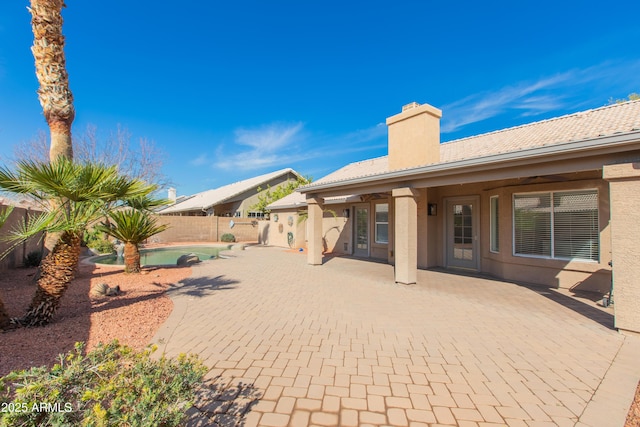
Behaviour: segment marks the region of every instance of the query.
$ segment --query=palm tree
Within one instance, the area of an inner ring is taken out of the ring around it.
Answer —
[[[39,83],[38,96],[44,115],[49,127],[51,140],[49,158],[54,161],[59,155],[71,159],[73,155],[71,136],[71,126],[75,116],[75,110],[73,104],[73,96],[70,90],[64,52],[64,37],[62,33],[63,20],[61,13],[63,7],[65,7],[64,0],[31,0],[29,10],[32,16],[32,28],[34,36],[32,51],[35,60],[36,74]]]
[[[129,208],[127,209],[112,211],[109,215],[110,224],[103,224],[96,228],[124,242],[124,251],[125,273],[139,273],[141,268],[140,265],[140,259],[139,244],[150,237],[167,229],[169,225],[163,224],[158,224],[156,219],[147,211]]]
[[[73,280],[79,260],[81,238],[88,225],[104,217],[107,210],[128,205],[128,200],[148,197],[157,187],[139,180],[126,177],[119,174],[116,167],[92,163],[78,164],[64,157],[58,157],[50,163],[39,163],[28,161],[18,163],[15,172],[5,168],[0,168],[0,188],[10,192],[28,195],[42,203],[43,213],[25,220],[21,225],[10,232],[9,239],[17,244],[39,233],[60,233],[60,237],[50,253],[42,260],[35,294],[25,316],[14,321],[18,324],[25,326],[41,326],[48,323],[59,306],[61,299],[69,284]]]
[[[10,319],[3,302],[0,296],[0,330],[5,329],[10,323]],[[0,211],[0,228],[2,227],[8,218],[12,211],[14,207],[9,206]]]

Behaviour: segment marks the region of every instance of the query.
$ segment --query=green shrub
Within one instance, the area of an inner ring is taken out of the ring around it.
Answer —
[[[229,233],[226,233],[221,236],[221,241],[224,242],[236,242],[235,237],[233,234]]]
[[[186,411],[192,404],[195,397],[195,388],[201,382],[206,369],[196,356],[182,354],[175,360],[162,357],[153,360],[150,356],[156,349],[150,347],[140,352],[114,341],[107,345],[101,344],[86,355],[82,354],[83,344],[77,342],[75,350],[59,357],[59,363],[52,368],[41,367],[23,371],[15,371],[0,380],[0,403],[6,410],[0,413],[0,425],[43,426],[175,426],[182,425]]]
[[[24,263],[25,267],[37,267],[39,266],[42,259],[42,252],[40,251],[32,251],[27,254],[24,260]]]
[[[97,240],[92,240],[90,243],[89,241],[87,246],[96,251],[97,253],[102,254],[111,253],[115,252],[115,248],[112,242],[105,239],[99,239]]]

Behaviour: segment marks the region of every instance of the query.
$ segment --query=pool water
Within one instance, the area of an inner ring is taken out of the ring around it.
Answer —
[[[198,256],[201,261],[213,259],[218,257],[220,251],[228,249],[228,246],[184,246],[180,247],[175,247],[144,249],[140,250],[140,261],[142,266],[151,265],[176,265],[177,261],[180,256],[193,253]],[[99,256],[92,261],[97,264],[120,265],[124,265],[124,258],[114,255],[109,255]]]

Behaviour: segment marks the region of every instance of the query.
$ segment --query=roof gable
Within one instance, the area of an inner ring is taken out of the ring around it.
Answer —
[[[217,188],[198,193],[159,212],[166,213],[181,212],[199,210],[205,210],[211,207],[222,203],[228,201],[241,194],[265,184],[270,181],[279,177],[290,173],[295,175],[301,177],[297,172],[290,168],[286,168],[230,184]]]

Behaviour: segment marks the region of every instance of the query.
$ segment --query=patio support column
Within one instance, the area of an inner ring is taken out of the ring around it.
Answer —
[[[394,241],[395,259],[395,279],[396,283],[407,284],[415,284],[417,279],[417,204],[418,190],[408,188],[398,188],[392,190],[392,195],[395,201]]]
[[[306,200],[308,208],[308,237],[308,264],[315,265],[322,265],[323,249],[323,229],[322,225],[323,211],[323,199],[318,197],[310,197],[308,196]]]
[[[610,198],[611,249],[613,266],[614,292],[615,328],[640,333],[640,268],[640,228],[637,222],[637,215],[640,210],[640,162],[623,164],[607,165],[603,166],[603,178],[609,182]]]

